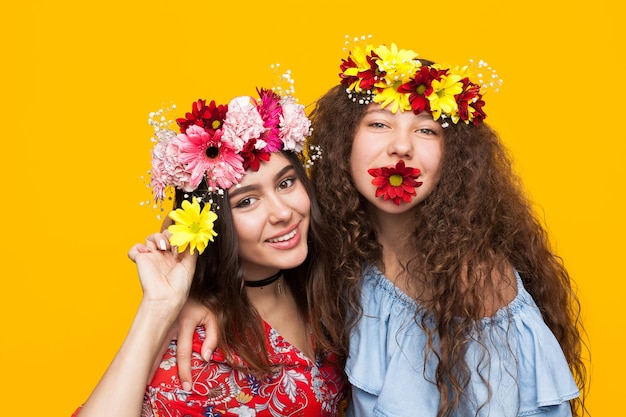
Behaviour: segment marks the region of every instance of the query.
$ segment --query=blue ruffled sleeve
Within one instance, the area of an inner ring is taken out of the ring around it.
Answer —
[[[550,417],[572,416],[568,400],[578,397],[579,392],[558,342],[544,322],[534,301],[524,288],[517,272],[518,294],[512,302],[493,316],[482,320],[482,330],[469,345],[467,356],[468,366],[480,372],[473,372],[470,387],[466,392],[471,400],[458,412],[459,416],[474,415],[485,417],[531,416]],[[433,381],[437,360],[431,353],[425,361],[427,335],[414,321],[415,302],[397,288],[373,266],[365,274],[362,295],[364,315],[350,337],[350,354],[345,367],[354,392],[348,410],[348,417],[378,416],[383,417],[436,416],[439,405],[439,393]],[[487,403],[488,391],[481,378],[487,378],[491,387],[491,398]]]

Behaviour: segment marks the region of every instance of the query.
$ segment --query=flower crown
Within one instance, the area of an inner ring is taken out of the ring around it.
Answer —
[[[471,81],[469,66],[453,68],[439,64],[425,64],[417,58],[418,54],[411,50],[398,49],[393,43],[389,49],[386,45],[376,46],[368,45],[363,49],[356,45],[349,53],[347,59],[342,59],[340,78],[343,85],[347,86],[347,93],[352,100],[361,104],[367,104],[371,102],[379,103],[383,108],[389,105],[392,112],[412,110],[416,114],[425,111],[431,112],[435,121],[442,118],[442,126],[447,127],[449,118],[455,125],[459,120],[477,125],[487,116],[482,109],[485,103],[482,98],[481,85]],[[486,66],[485,62],[479,61],[479,68]],[[498,78],[491,68],[493,78]]]
[[[185,200],[179,209],[173,211],[168,215],[177,223],[168,228],[171,234],[170,243],[178,247],[180,252],[184,251],[188,244],[202,253],[208,243],[216,234],[213,230],[213,224],[217,217],[216,213],[210,212],[213,194],[223,195],[225,190],[239,183],[247,169],[258,170],[262,161],[269,161],[271,153],[283,150],[302,152],[305,139],[311,133],[310,120],[305,116],[304,108],[290,95],[281,96],[270,89],[257,89],[259,99],[247,96],[236,97],[226,105],[219,105],[212,101],[207,105],[203,98],[193,103],[192,110],[176,120],[180,133],[174,132],[160,112],[151,114],[149,122],[154,127],[156,139],[152,154],[151,185],[155,201],[162,202],[168,189],[177,189],[188,193],[184,198],[192,197],[190,202]],[[155,120],[161,115],[160,121]]]

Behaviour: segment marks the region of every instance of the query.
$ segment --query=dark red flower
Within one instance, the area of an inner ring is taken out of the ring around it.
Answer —
[[[377,64],[375,62],[379,57],[373,50],[366,58],[370,68],[366,70],[362,70],[358,72],[358,75],[354,76],[348,76],[344,74],[345,70],[349,68],[356,68],[357,65],[350,56],[346,59],[342,59],[342,64],[340,65],[341,73],[339,74],[343,85],[349,86],[358,81],[358,86],[363,91],[373,90],[375,84],[380,78],[385,76],[386,72],[382,71],[379,71]]]
[[[472,121],[474,125],[478,125],[487,116],[482,109],[485,103],[480,92],[480,86],[473,83],[467,78],[462,80],[463,86],[463,91],[459,94],[455,96],[458,106],[458,111],[460,119],[464,121],[470,120],[469,119],[470,106],[473,110],[473,117]]]
[[[244,146],[240,154],[243,159],[243,167],[244,171],[249,168],[255,171],[259,170],[261,161],[266,161],[266,162],[270,160],[270,152],[265,150],[261,150],[255,149],[256,139],[250,139]]]
[[[427,97],[432,91],[432,81],[436,79],[440,79],[443,74],[444,76],[447,70],[438,70],[429,66],[424,65],[417,71],[411,81],[402,85],[398,88],[398,92],[405,93],[409,93],[409,101],[414,113],[418,114],[424,111],[430,111],[430,103]]]
[[[225,118],[228,109],[228,105],[216,105],[215,101],[210,102],[209,106],[206,106],[206,100],[200,99],[192,104],[192,113],[186,113],[184,118],[178,118],[176,121],[180,128],[181,133],[185,133],[189,126],[194,125],[200,126],[206,131],[211,134],[221,127]]]
[[[355,76],[349,76],[345,75],[345,70],[349,68],[353,68],[357,66],[349,55],[347,59],[342,59],[342,62],[340,66],[341,72],[339,75],[341,79],[341,84],[348,86],[357,81],[359,77]]]
[[[404,161],[400,159],[395,166],[369,169],[368,172],[373,177],[372,184],[377,187],[376,192],[376,197],[383,197],[384,200],[392,200],[396,205],[400,205],[401,201],[410,202],[412,197],[416,195],[415,188],[421,186],[422,182],[416,181],[420,174],[420,170],[416,168],[406,167]]]

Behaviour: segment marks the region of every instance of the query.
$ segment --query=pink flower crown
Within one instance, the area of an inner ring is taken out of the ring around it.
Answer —
[[[456,124],[459,120],[477,125],[485,119],[483,94],[481,88],[486,88],[488,84],[479,84],[470,80],[471,75],[469,66],[458,68],[437,64],[425,65],[417,58],[418,54],[410,50],[399,49],[393,43],[390,48],[384,45],[376,46],[368,45],[363,49],[357,46],[352,49],[346,59],[342,59],[340,78],[342,84],[346,86],[349,97],[360,104],[379,103],[383,108],[389,105],[392,112],[412,110],[416,114],[425,111],[431,112],[435,121],[441,119],[442,126],[446,127],[449,119]],[[479,61],[479,69],[488,65],[484,61]],[[492,73],[492,78],[497,80],[497,75],[492,69],[488,68]],[[489,84],[501,84],[501,80],[492,81]],[[477,75],[482,79],[482,73]]]
[[[152,152],[151,185],[155,201],[163,201],[168,186],[191,193],[195,191],[204,180],[208,189],[202,193],[222,192],[239,182],[247,169],[258,170],[262,161],[269,161],[270,153],[287,150],[301,153],[305,139],[311,132],[310,121],[305,114],[304,109],[291,95],[282,96],[269,89],[257,89],[259,99],[247,96],[236,97],[227,105],[217,105],[213,100],[207,105],[203,98],[193,103],[192,110],[176,120],[180,134],[169,128],[169,124],[154,121],[152,114],[150,122],[155,128],[156,143]]]

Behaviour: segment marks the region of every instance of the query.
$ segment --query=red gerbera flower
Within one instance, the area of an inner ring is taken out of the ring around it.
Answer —
[[[221,127],[225,118],[228,109],[228,105],[216,105],[215,101],[210,102],[209,106],[206,106],[206,100],[200,99],[192,104],[192,113],[186,113],[184,118],[178,118],[176,121],[180,128],[181,133],[185,133],[190,126],[195,125],[202,127],[208,133],[212,134]]]
[[[438,70],[429,66],[423,65],[415,74],[411,81],[402,85],[398,88],[398,92],[403,93],[409,93],[409,101],[414,113],[418,114],[424,111],[430,111],[430,103],[427,97],[432,91],[432,81],[438,79],[447,72],[444,70]]]
[[[420,170],[416,168],[406,167],[404,161],[400,159],[395,166],[369,169],[368,172],[373,177],[372,184],[376,186],[376,197],[382,196],[385,201],[391,199],[396,205],[400,205],[401,201],[410,202],[412,197],[416,195],[415,188],[421,186],[422,182],[416,181],[420,174]]]

